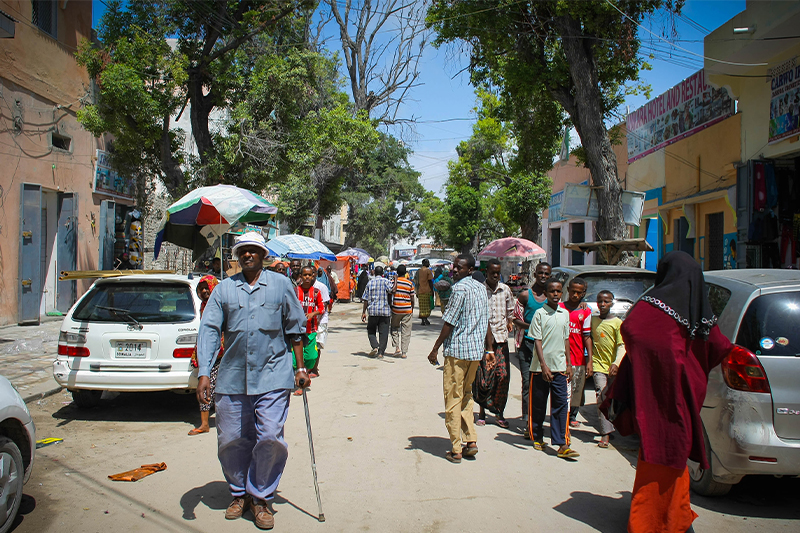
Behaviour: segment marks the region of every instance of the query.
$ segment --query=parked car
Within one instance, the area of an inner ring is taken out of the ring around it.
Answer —
[[[800,476],[800,330],[800,272],[789,270],[744,269],[706,272],[705,276],[712,308],[717,316],[720,329],[736,346],[727,359],[710,373],[707,393],[701,412],[705,435],[706,451],[711,469],[705,471],[696,463],[689,461],[691,487],[696,493],[707,496],[724,495],[746,475]]]
[[[169,390],[188,391],[197,388],[197,375],[189,362],[197,340],[200,301],[195,292],[199,277],[192,276],[143,274],[97,280],[67,314],[61,326],[57,359],[54,363],[54,376],[57,382],[72,392],[73,399],[79,407],[91,407],[98,403],[103,391],[134,392]]]
[[[35,434],[35,427],[25,402],[10,382],[4,377],[0,376],[0,511],[0,533],[8,532],[15,520],[21,503],[23,486],[29,480],[34,460],[36,439]]]
[[[614,294],[615,300],[610,312],[610,316],[624,318],[630,308],[646,290],[653,286],[656,276],[655,272],[635,267],[600,265],[577,265],[573,266],[557,267],[552,269],[552,276],[564,284],[563,298],[565,302],[568,298],[567,286],[573,278],[579,277],[587,281],[587,289],[585,300],[595,316],[599,313],[596,303],[597,293],[602,290],[609,290]]]

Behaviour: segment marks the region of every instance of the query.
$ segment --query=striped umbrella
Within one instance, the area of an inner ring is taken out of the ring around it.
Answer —
[[[336,261],[336,257],[331,250],[319,241],[312,238],[294,234],[277,236],[266,243],[272,255],[290,258],[318,260],[322,259],[330,261]]]
[[[277,208],[262,197],[248,190],[229,185],[220,185],[198,188],[169,206],[157,234],[154,249],[155,259],[159,255],[161,246],[164,241],[173,243],[193,250],[193,260],[199,258],[216,240],[236,223],[256,225],[266,225],[275,220]]]

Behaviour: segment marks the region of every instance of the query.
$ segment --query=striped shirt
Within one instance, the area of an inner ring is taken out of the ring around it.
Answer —
[[[489,322],[495,343],[503,343],[508,342],[508,323],[512,321],[512,315],[514,310],[515,300],[509,287],[505,283],[498,282],[494,291],[486,284],[486,288],[490,311]]]
[[[412,281],[404,277],[397,279],[397,284],[392,303],[392,312],[395,314],[410,314],[413,312],[412,303],[412,296],[414,293],[414,286]]]
[[[388,296],[392,288],[392,282],[383,277],[375,277],[369,281],[361,297],[369,303],[367,309],[369,316],[383,316],[387,317],[391,316],[391,310],[389,305]]]
[[[489,319],[489,308],[486,288],[483,284],[475,280],[469,275],[453,285],[451,295],[443,317],[443,321],[455,327],[444,341],[444,356],[469,361],[478,361],[482,359],[484,351]]]

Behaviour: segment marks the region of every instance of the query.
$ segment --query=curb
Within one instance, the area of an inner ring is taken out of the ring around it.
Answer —
[[[23,401],[27,404],[56,394],[62,391],[64,387],[57,386],[43,392],[39,392],[23,397]]]

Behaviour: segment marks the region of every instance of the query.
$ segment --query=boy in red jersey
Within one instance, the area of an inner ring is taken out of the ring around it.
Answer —
[[[559,304],[570,312],[570,356],[574,371],[568,390],[570,394],[569,427],[575,428],[580,426],[577,417],[580,407],[583,403],[585,380],[587,376],[587,369],[590,376],[593,347],[591,333],[591,309],[581,305],[587,289],[587,282],[579,276],[571,280],[568,286],[568,300]],[[566,441],[569,443],[569,436]]]

